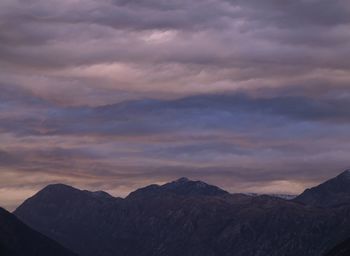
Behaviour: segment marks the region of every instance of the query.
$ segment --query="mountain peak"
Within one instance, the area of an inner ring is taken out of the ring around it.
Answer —
[[[172,182],[162,185],[161,188],[166,191],[180,195],[205,196],[217,196],[227,194],[229,193],[225,191],[216,186],[210,185],[204,182],[191,180],[185,177],[182,177]]]
[[[97,198],[115,198],[112,196],[108,193],[104,191],[95,191],[91,192],[89,191],[85,191],[89,193],[94,197]]]
[[[170,182],[163,185],[151,185],[137,190],[131,193],[128,197],[143,196],[147,195],[148,196],[162,195],[167,194],[171,194],[185,196],[220,196],[225,195],[230,193],[216,186],[207,184],[207,183],[201,181],[197,181],[191,180],[185,177],[180,178]]]
[[[349,204],[350,200],[350,170],[346,170],[337,176],[313,188],[305,190],[302,194],[298,196],[295,200],[303,203],[322,207],[337,206],[347,204]]]
[[[189,182],[191,180],[186,177],[182,177],[178,179],[172,182],[175,183],[183,183],[181,184]]]
[[[48,190],[49,191],[74,191],[79,190],[71,186],[65,184],[59,183],[55,183],[57,184],[50,184],[45,187],[42,191]]]

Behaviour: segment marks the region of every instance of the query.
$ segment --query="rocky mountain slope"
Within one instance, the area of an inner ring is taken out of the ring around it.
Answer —
[[[333,207],[319,207],[312,202],[297,199],[289,200],[268,196],[252,196],[240,194],[230,194],[219,188],[200,181],[192,181],[185,178],[160,186],[153,185],[137,190],[124,199],[111,197],[107,194],[79,190],[65,185],[50,185],[22,204],[14,213],[27,224],[84,256],[116,256],[121,255],[136,256],[175,256],[179,255],[190,256],[232,256],[233,251],[235,256],[320,256],[341,241],[350,236],[350,207],[346,204],[334,204],[334,198],[330,197],[331,202],[325,204]],[[337,188],[332,194],[347,197],[346,193],[337,193]]]
[[[322,207],[334,207],[344,205],[350,205],[350,170],[346,170],[336,177],[325,182],[313,188],[305,190],[304,192],[295,199],[295,201],[301,202],[305,204]]]
[[[57,243],[41,234],[31,229],[20,221],[19,219],[12,214],[1,208],[0,209],[0,256],[49,256],[77,256]]]
[[[326,256],[349,256],[350,254],[350,238],[345,241],[341,243],[336,246],[325,255]]]

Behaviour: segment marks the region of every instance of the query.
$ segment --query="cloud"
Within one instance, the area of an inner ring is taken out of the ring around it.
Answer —
[[[2,16],[0,53],[2,65],[7,68],[6,73],[16,73],[15,82],[27,87],[51,100],[65,104],[73,104],[74,99],[58,100],[76,90],[86,93],[74,95],[78,104],[101,104],[104,99],[110,102],[138,98],[154,95],[158,97],[182,97],[190,94],[242,90],[250,91],[259,88],[289,86],[296,83],[300,86],[308,86],[312,82],[328,80],[332,87],[339,82],[339,71],[343,70],[342,78],[344,83],[349,83],[348,71],[350,62],[344,57],[349,53],[349,9],[346,1],[308,1],[304,0],[292,1],[282,4],[272,0],[262,3],[258,1],[238,1],[206,0],[199,3],[192,1],[175,1],[168,3],[161,1],[62,1],[40,2],[2,1]],[[106,93],[94,96],[101,91]]]
[[[350,52],[350,9],[347,0],[293,0],[279,1],[205,0],[201,1],[123,0],[30,1],[16,0],[5,0],[0,3],[0,138],[0,187],[13,195],[13,199],[3,201],[12,207],[22,198],[50,182],[64,182],[84,188],[104,188],[116,194],[124,195],[139,186],[154,182],[160,183],[183,175],[212,182],[232,191],[253,191],[299,192],[305,187],[330,177],[348,166],[349,138],[350,61],[346,57]]]
[[[122,172],[132,173],[136,172],[146,176],[154,174],[148,171],[153,168],[166,169],[173,165],[173,170],[213,168],[213,172],[217,173],[221,169],[230,170],[234,173],[242,167],[254,169],[257,162],[265,170],[271,174],[270,178],[277,175],[285,163],[296,165],[301,160],[306,166],[326,161],[337,162],[337,166],[346,166],[346,156],[349,151],[346,142],[349,135],[348,100],[323,99],[323,100],[304,97],[255,97],[244,94],[212,94],[194,96],[172,100],[144,99],[97,107],[62,107],[57,105],[44,108],[35,116],[31,108],[17,106],[18,112],[25,111],[18,117],[7,116],[1,119],[0,126],[3,134],[13,134],[3,142],[10,147],[11,143],[17,140],[10,153],[3,154],[3,162],[14,163],[13,159],[21,159],[15,167],[19,170],[33,172],[37,171],[68,175],[73,170],[79,174],[95,177]],[[301,175],[302,169],[294,175]],[[22,149],[30,145],[29,149]],[[309,160],[305,160],[306,153]],[[61,147],[56,147],[59,142]]]
[[[254,97],[244,94],[215,95],[200,95],[172,100],[137,100],[98,107],[64,107],[41,104],[37,107],[32,107],[41,100],[32,99],[33,105],[23,107],[10,105],[17,110],[14,116],[9,106],[7,115],[4,103],[0,127],[4,131],[25,135],[74,135],[78,136],[93,135],[100,135],[139,136],[179,131],[211,131],[215,130],[240,132],[261,129],[271,129],[281,122],[286,126],[296,123],[307,122],[314,126],[321,125],[335,126],[335,124],[344,125],[349,124],[349,103],[349,99],[314,99],[306,97],[296,97],[282,96],[269,98],[263,97]]]

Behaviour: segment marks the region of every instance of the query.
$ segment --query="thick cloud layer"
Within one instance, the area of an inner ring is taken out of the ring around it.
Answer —
[[[20,201],[47,183],[63,182],[91,189],[106,189],[118,195],[124,195],[139,186],[152,182],[164,182],[182,175],[213,182],[231,191],[298,193],[306,187],[328,178],[349,167],[350,81],[350,36],[350,3],[346,0],[288,0],[284,1],[234,0],[173,1],[153,0],[98,0],[51,1],[5,0],[0,3],[0,184],[0,204],[12,208]]]

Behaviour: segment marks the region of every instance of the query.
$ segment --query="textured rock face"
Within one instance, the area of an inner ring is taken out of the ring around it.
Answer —
[[[341,243],[336,246],[325,255],[326,256],[349,256],[350,254],[350,238],[345,241]]]
[[[347,170],[342,173],[336,177],[325,182],[316,187],[306,190],[300,195],[295,199],[295,201],[310,205],[321,207],[334,207],[342,205],[350,205],[350,170]]]
[[[64,248],[62,246],[41,234],[31,229],[24,224],[13,215],[0,207],[0,256],[49,256],[72,256],[76,255]]]
[[[240,194],[230,194],[218,188],[199,181],[193,181],[182,178],[161,186],[153,185],[137,190],[124,199],[114,198],[107,194],[82,191],[63,185],[53,185],[49,186],[27,201],[16,210],[16,215],[29,225],[85,256],[125,256],[165,256],[233,256],[320,256],[339,242],[350,236],[350,207],[346,205],[320,208],[297,201],[291,201],[269,196],[251,196]]]

